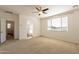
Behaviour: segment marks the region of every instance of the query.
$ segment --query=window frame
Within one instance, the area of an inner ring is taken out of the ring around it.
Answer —
[[[48,31],[60,32],[68,32],[68,16],[61,16],[59,17],[55,17],[52,19],[49,19],[48,22],[50,20],[51,22],[51,27],[48,26]],[[61,24],[61,25],[60,29],[62,30],[57,30],[53,28],[52,27],[52,20],[55,20],[56,18],[60,18],[61,22],[60,20]],[[62,26],[63,22],[62,24],[63,20],[64,17],[67,17],[66,22],[67,20],[66,24],[67,22],[67,27],[64,31],[63,28],[65,27],[62,27],[63,25]],[[50,31],[49,29],[50,27]]]

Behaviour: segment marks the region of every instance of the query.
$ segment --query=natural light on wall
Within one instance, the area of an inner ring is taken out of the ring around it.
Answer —
[[[31,24],[29,20],[27,23],[27,30],[28,34],[33,34],[33,25],[32,22]]]
[[[68,17],[66,16],[63,16],[59,17],[48,20],[48,30],[57,31],[68,31]]]

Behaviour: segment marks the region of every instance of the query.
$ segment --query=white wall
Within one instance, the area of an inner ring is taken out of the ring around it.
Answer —
[[[33,18],[32,21],[33,19],[34,29],[34,35],[33,36],[35,37],[40,36],[40,19],[38,18]]]
[[[2,43],[6,41],[6,21],[5,17],[0,17],[0,25],[1,23],[0,28],[1,32],[0,30],[1,34],[0,35],[1,35],[0,39],[2,40],[0,42]]]
[[[33,26],[33,37],[39,36],[40,34],[40,19],[37,18],[32,16],[24,15],[20,14],[22,15],[19,15],[19,37],[20,41],[22,39],[27,39],[27,23],[28,21],[33,24],[34,28]]]
[[[26,39],[27,37],[27,32],[26,29],[27,31],[26,26],[26,17],[23,15],[19,15],[19,39],[21,40],[22,39]]]
[[[53,17],[42,19],[41,20],[40,24],[41,22],[41,35],[44,36],[52,38],[54,38],[66,41],[77,43],[79,43],[79,11],[75,11],[75,12],[71,14],[67,14],[68,18],[68,25],[69,29],[68,27],[68,32],[58,32],[48,31],[47,28],[47,21],[48,19],[52,19]]]

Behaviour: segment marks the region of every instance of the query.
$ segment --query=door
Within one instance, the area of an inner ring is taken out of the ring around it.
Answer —
[[[14,22],[12,21],[6,21],[6,39],[11,39],[9,40],[14,39]]]

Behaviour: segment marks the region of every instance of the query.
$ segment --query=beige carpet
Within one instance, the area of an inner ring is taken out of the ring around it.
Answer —
[[[39,38],[35,38],[27,40],[9,40],[3,44],[1,45],[0,46],[0,53],[21,53],[24,54],[22,53],[36,54],[44,54],[57,53],[79,53],[79,45],[74,44],[62,41],[53,39],[51,39],[43,37],[37,37]]]

